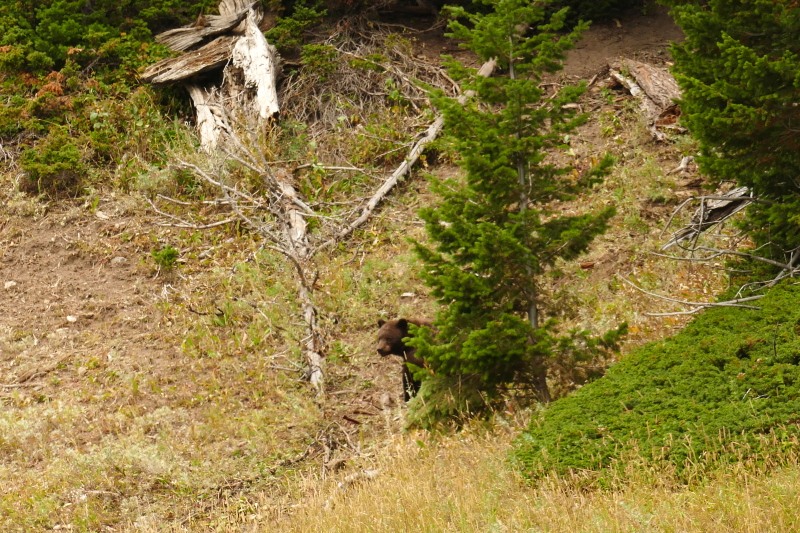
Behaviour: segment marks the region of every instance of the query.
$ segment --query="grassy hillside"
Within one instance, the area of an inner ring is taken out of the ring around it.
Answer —
[[[91,50],[75,51],[58,72],[0,72],[5,107],[0,109],[0,391],[0,531],[259,531],[518,530],[527,527],[556,531],[632,529],[646,523],[704,530],[717,516],[767,530],[794,523],[797,471],[791,457],[779,456],[788,469],[770,478],[753,470],[723,471],[696,494],[673,490],[676,481],[666,473],[657,488],[636,481],[614,492],[583,493],[566,478],[547,478],[549,485],[532,490],[509,466],[507,455],[528,413],[500,414],[489,428],[471,428],[460,434],[405,433],[398,362],[374,353],[375,322],[379,317],[432,316],[434,310],[406,238],[425,239],[416,210],[435,201],[424,173],[458,178],[446,142],[439,143],[352,239],[319,258],[315,292],[325,341],[327,397],[319,402],[301,377],[303,324],[296,302],[296,280],[283,258],[265,249],[263,239],[233,225],[201,230],[163,226],[142,196],[164,195],[178,201],[157,200],[167,212],[213,221],[227,213],[195,179],[169,169],[176,159],[207,163],[192,130],[192,111],[177,90],[155,91],[137,85],[135,72],[160,52],[129,35],[109,35],[94,66]],[[691,138],[676,135],[669,144],[653,144],[634,99],[603,84],[606,50],[631,51],[660,66],[669,59],[663,45],[677,30],[666,15],[653,13],[629,18],[590,30],[581,59],[552,82],[559,85],[597,78],[580,104],[592,117],[558,157],[572,159],[580,170],[608,151],[620,161],[607,181],[581,202],[560,202],[552,208],[564,215],[617,205],[612,230],[581,260],[559,263],[542,284],[558,303],[546,312],[568,326],[605,330],[627,320],[632,330],[623,353],[679,330],[686,318],[648,318],[644,313],[665,308],[618,282],[616,272],[633,278],[644,288],[690,299],[706,298],[728,283],[724,273],[654,259],[643,251],[657,246],[661,223],[678,202],[697,192],[703,179],[693,166],[683,175],[667,173],[696,148]],[[340,56],[338,71],[324,83],[308,65],[290,67],[280,86],[286,116],[269,132],[268,155],[293,170],[304,199],[355,211],[405,157],[411,141],[430,125],[422,97],[413,91],[408,101],[388,74]],[[440,52],[470,58],[426,20],[400,21],[416,26],[407,32],[392,19],[351,27],[350,39],[391,39],[405,56],[437,66]],[[378,86],[360,114],[346,97],[368,78]],[[563,396],[585,380],[554,368],[555,394]],[[58,192],[30,179],[32,171],[70,178]],[[169,245],[179,253],[173,270],[161,269],[152,256]],[[349,474],[378,469],[378,478],[340,491]],[[182,3],[162,2],[183,9],[171,25],[194,18],[202,2]],[[766,513],[755,511],[766,500],[774,503]]]
[[[800,409],[800,286],[785,284],[774,289],[758,303],[761,309],[715,308],[701,315],[675,336],[640,348],[612,367],[604,378],[584,387],[573,395],[553,404],[543,415],[534,419],[529,430],[523,434],[517,455],[530,474],[539,475],[552,471],[563,473],[573,470],[599,470],[606,467],[622,468],[626,455],[634,452],[649,461],[666,461],[688,477],[704,466],[756,457],[768,450],[797,446]]]

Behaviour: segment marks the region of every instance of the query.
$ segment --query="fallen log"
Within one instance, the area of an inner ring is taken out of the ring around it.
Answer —
[[[224,35],[198,49],[177,57],[166,59],[148,67],[141,76],[142,81],[157,86],[176,84],[182,82],[202,73],[222,68],[229,61],[235,37],[228,35]]]
[[[232,16],[215,16],[211,15],[202,17],[202,22],[179,28],[174,29],[160,34],[155,37],[156,42],[162,44],[171,50],[176,51],[184,51],[188,50],[208,37],[219,35],[229,31],[240,24],[244,20],[247,15],[247,9]]]
[[[658,107],[664,110],[675,105],[675,100],[681,97],[681,90],[673,76],[666,70],[647,64],[632,60],[625,60],[623,64],[627,67],[628,72],[647,95]]]
[[[622,63],[613,63],[609,65],[609,72],[612,78],[618,82],[640,101],[642,112],[648,120],[648,129],[657,141],[665,141],[667,136],[660,127],[675,129],[674,124],[680,114],[680,109],[674,101],[681,96],[680,87],[668,71],[646,64],[631,60],[626,60]],[[631,76],[625,76],[621,72],[623,65]]]

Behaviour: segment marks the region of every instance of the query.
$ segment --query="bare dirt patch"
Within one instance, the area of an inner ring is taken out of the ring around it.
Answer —
[[[659,64],[670,60],[666,47],[671,41],[680,42],[685,38],[683,32],[675,23],[664,6],[650,6],[650,13],[644,14],[639,10],[633,10],[626,17],[606,22],[593,23],[575,49],[568,53],[563,75],[585,79],[591,78],[598,70],[614,59],[624,57]]]

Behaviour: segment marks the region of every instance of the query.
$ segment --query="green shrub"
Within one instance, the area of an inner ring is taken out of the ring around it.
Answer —
[[[52,128],[49,135],[34,146],[23,151],[20,157],[20,163],[27,176],[27,184],[22,184],[22,188],[31,191],[61,191],[74,189],[80,182],[86,171],[81,150],[76,144],[74,139],[69,136],[65,129],[59,128]]]
[[[10,105],[8,106],[0,106],[0,139],[9,139],[15,136],[23,130],[22,122],[23,108]]]
[[[305,45],[301,53],[302,59],[302,63],[308,74],[318,76],[320,82],[323,83],[327,81],[328,77],[334,73],[338,66],[338,53],[332,45]]]
[[[292,16],[280,17],[277,21],[276,25],[265,34],[268,41],[282,51],[296,47],[302,44],[304,40],[303,32],[309,27],[318,24],[327,13],[326,9],[321,9],[324,4],[320,1],[316,1],[310,6],[306,6],[307,0],[300,0],[294,4]]]
[[[532,477],[552,471],[618,469],[621,457],[634,450],[647,459],[670,465],[680,473],[695,470],[698,465],[736,460],[746,455],[756,459],[768,439],[779,445],[800,434],[796,424],[800,418],[800,288],[786,283],[758,302],[762,309],[718,308],[708,310],[673,338],[650,344],[629,355],[610,369],[605,377],[585,386],[572,395],[556,402],[533,422],[517,443],[516,457]]]
[[[209,10],[217,7],[218,0],[95,0],[91,2],[84,0],[0,0],[0,47],[11,45],[24,51],[28,68],[35,71],[48,69],[55,65],[59,68],[74,48],[99,50],[111,41],[130,39],[137,42],[152,42],[152,35],[166,29],[176,27],[194,20],[202,9]],[[132,54],[142,51],[138,50],[128,50]]]
[[[174,267],[179,256],[179,251],[168,244],[160,250],[152,250],[151,253],[155,263],[161,268],[165,270],[170,270]]]

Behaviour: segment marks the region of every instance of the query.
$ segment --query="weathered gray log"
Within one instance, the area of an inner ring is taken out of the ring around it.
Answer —
[[[220,16],[233,16],[243,11],[253,11],[255,18],[255,22],[257,26],[261,24],[264,14],[260,6],[260,2],[255,2],[252,0],[221,0],[219,7]],[[233,31],[236,33],[242,33],[245,31],[245,27],[244,23],[240,23]]]
[[[648,120],[648,127],[654,138],[659,141],[666,141],[667,135],[659,128],[676,129],[675,123],[680,112],[675,100],[681,97],[680,88],[672,75],[666,70],[633,60],[626,60],[609,64],[611,76],[629,90],[633,96],[640,100],[642,111]],[[624,65],[630,76],[625,76],[619,72]]]
[[[229,61],[236,36],[223,35],[197,50],[188,52],[178,57],[166,59],[147,68],[141,77],[142,81],[155,85],[168,85],[181,82],[201,73],[221,68]]]
[[[635,79],[637,83],[647,95],[662,111],[674,105],[674,100],[680,98],[681,94],[681,90],[673,76],[666,70],[647,64],[632,60],[626,60],[623,62],[631,76]]]
[[[657,141],[664,141],[668,138],[665,133],[661,131],[655,126],[655,122],[658,118],[663,110],[655,103],[633,79],[625,76],[613,69],[610,69],[610,76],[618,81],[636,98],[640,101],[640,105],[643,113],[648,120],[648,129]]]
[[[247,10],[244,10],[232,16],[216,16],[212,15],[201,17],[203,22],[199,26],[197,23],[187,26],[170,30],[160,34],[155,37],[156,42],[164,45],[174,51],[185,51],[200,43],[206,38],[222,34],[230,31],[244,20],[247,15]]]
[[[198,128],[203,148],[209,152],[214,150],[222,133],[229,129],[225,115],[230,114],[249,121],[251,117],[262,121],[277,115],[280,111],[276,87],[279,58],[276,48],[267,42],[258,24],[264,20],[263,10],[250,0],[222,0],[220,7],[221,16],[211,19],[215,32],[224,31],[229,32],[196,50],[190,51],[179,57],[167,59],[147,68],[141,79],[154,85],[165,85],[189,82],[188,89],[198,111]],[[204,36],[203,32],[196,23],[192,28],[184,28],[163,34],[159,38],[177,47],[191,46]],[[221,91],[204,91],[192,83],[192,78],[201,73],[225,67]],[[222,104],[235,103],[240,109],[220,109]],[[216,99],[212,106],[211,95]]]

